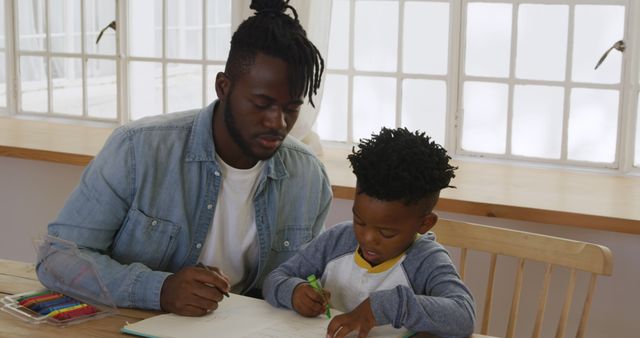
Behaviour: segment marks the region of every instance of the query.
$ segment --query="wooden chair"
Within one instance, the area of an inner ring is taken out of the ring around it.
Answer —
[[[552,274],[553,266],[569,267],[570,273],[564,301],[556,329],[556,338],[564,337],[576,284],[576,275],[578,270],[591,272],[576,337],[584,337],[596,282],[598,275],[610,276],[612,272],[612,256],[610,250],[606,247],[594,244],[538,234],[477,224],[440,219],[433,230],[436,234],[436,240],[445,246],[460,248],[459,273],[464,281],[469,250],[485,252],[490,255],[488,271],[488,278],[484,303],[482,310],[481,334],[488,334],[494,291],[494,281],[498,255],[515,257],[518,261],[515,274],[515,282],[506,332],[506,338],[514,337],[522,289],[525,261],[529,260],[547,263],[538,301],[537,312],[531,337],[536,338],[540,337]],[[478,314],[480,314],[480,304],[476,304]]]

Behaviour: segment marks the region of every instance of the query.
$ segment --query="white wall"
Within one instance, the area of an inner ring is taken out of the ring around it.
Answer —
[[[76,166],[10,158],[0,156],[0,258],[32,262],[36,259],[32,243],[35,238],[46,231],[46,224],[53,219],[69,194],[78,182],[83,168]],[[593,230],[580,229],[562,226],[520,222],[447,213],[440,213],[441,217],[494,225],[564,237],[606,245],[612,250],[614,258],[614,276],[599,279],[586,337],[637,337],[640,330],[640,318],[637,313],[640,302],[640,254],[640,236]],[[507,315],[513,285],[504,281],[513,279],[514,260],[507,269],[497,271],[496,287],[497,291],[490,334],[504,336],[503,320]],[[530,287],[544,268],[534,264],[531,271],[526,269],[520,315],[524,322],[519,323],[517,337],[526,337],[531,326],[525,319],[535,317],[534,310],[525,310],[529,303],[536,304],[538,289]],[[351,218],[351,200],[335,200],[326,223],[331,225]],[[551,303],[560,306],[568,273],[561,269],[557,269],[557,283],[553,283],[550,295]],[[469,262],[469,274],[483,274],[487,257],[472,255]],[[470,279],[467,283],[477,299],[482,300],[487,277]],[[549,308],[547,318],[556,318],[559,311]],[[577,287],[579,291],[586,287],[586,281],[580,281]],[[547,319],[547,326],[555,326],[556,320]],[[574,336],[574,327],[569,327],[568,336]],[[545,331],[543,337],[553,336],[552,331]],[[452,256],[456,258],[457,252],[452,249]]]
[[[32,242],[41,235],[46,233],[46,224],[54,219],[64,202],[79,180],[83,167],[77,166],[11,158],[0,156],[0,258],[31,262],[35,261],[35,250]]]

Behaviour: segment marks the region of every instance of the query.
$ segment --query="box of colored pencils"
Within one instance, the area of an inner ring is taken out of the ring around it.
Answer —
[[[44,323],[61,326],[83,322],[89,319],[99,318],[114,312],[107,307],[90,304],[64,294],[46,289],[42,289],[4,297],[2,300],[3,305],[0,309],[26,321],[36,324]]]

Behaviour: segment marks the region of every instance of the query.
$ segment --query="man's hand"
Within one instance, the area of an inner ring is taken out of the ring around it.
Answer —
[[[315,290],[307,283],[302,283],[297,285],[293,292],[292,303],[294,310],[303,316],[308,317],[315,317],[321,314],[325,313],[327,305],[330,299],[330,292],[324,289],[323,290],[326,300],[322,296],[322,295]]]
[[[216,309],[223,296],[223,292],[228,292],[230,288],[228,277],[223,274],[218,268],[210,268],[210,272],[203,268],[191,267],[187,267],[174,274],[166,278],[161,290],[160,303],[162,310],[180,315],[191,316],[202,316]]]
[[[327,338],[342,338],[353,331],[358,331],[358,338],[365,338],[369,332],[376,324],[375,318],[371,309],[369,297],[351,312],[339,315],[332,319],[327,328]]]

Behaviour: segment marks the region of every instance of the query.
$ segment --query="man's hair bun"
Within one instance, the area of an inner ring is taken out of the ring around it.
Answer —
[[[256,14],[267,13],[283,13],[288,8],[288,4],[289,0],[252,0],[250,8],[256,11]]]

